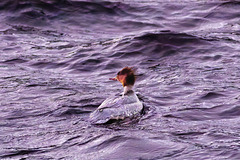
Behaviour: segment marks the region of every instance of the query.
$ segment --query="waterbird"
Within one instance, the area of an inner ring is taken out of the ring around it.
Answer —
[[[134,117],[135,115],[140,114],[143,109],[143,105],[141,101],[140,101],[138,97],[133,90],[133,88],[136,78],[134,71],[134,69],[129,67],[125,67],[120,71],[118,72],[116,77],[114,78],[108,78],[111,80],[118,81],[122,84],[123,88],[123,92],[121,96],[112,96],[103,101],[101,105],[93,112],[90,115],[90,122],[94,124],[103,124],[111,120],[122,120],[122,119]]]

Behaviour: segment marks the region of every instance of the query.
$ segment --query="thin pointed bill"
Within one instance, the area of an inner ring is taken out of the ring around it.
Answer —
[[[115,78],[109,78],[109,80],[119,81],[118,80],[115,76]]]

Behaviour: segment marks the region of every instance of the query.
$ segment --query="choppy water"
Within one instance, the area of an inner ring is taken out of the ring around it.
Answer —
[[[123,0],[93,1],[68,0],[1,0],[0,5],[0,146],[0,159],[87,159],[91,160],[130,159],[240,159],[240,87],[240,2],[234,1],[156,1],[143,0],[139,1]],[[99,126],[91,125],[88,121],[89,114],[99,106],[104,99],[113,94],[122,92],[121,84],[107,80],[112,77],[124,66],[132,66],[138,68],[138,77],[135,89],[145,106],[146,110],[144,115],[136,121],[122,122]]]

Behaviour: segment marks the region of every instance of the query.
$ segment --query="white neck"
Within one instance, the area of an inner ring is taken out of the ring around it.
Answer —
[[[131,85],[127,86],[124,86],[124,93],[122,94],[126,94],[128,91],[132,90],[133,86]]]

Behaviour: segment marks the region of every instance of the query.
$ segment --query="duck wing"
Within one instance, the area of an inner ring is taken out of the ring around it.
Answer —
[[[103,101],[103,103],[97,108],[100,109],[113,108],[111,107],[117,108],[121,107],[122,103],[123,104],[125,97],[119,96],[114,96],[110,97]]]
[[[105,123],[110,120],[113,115],[116,115],[116,108],[120,108],[121,107],[124,100],[124,97],[114,96],[112,97],[110,97],[103,101],[103,102],[95,111],[90,114],[90,122],[94,124],[101,124]]]
[[[141,111],[143,107],[142,103],[140,102],[135,94],[131,95],[133,96],[116,96],[107,98],[95,111],[90,114],[90,122],[94,124],[102,124],[112,119],[124,119],[125,117],[129,117],[137,113],[141,112]]]

